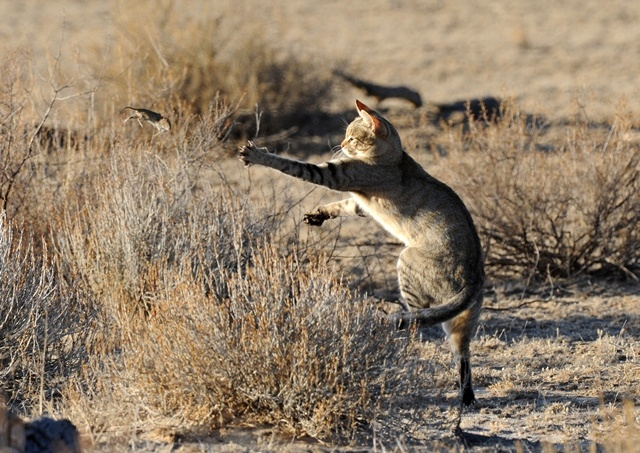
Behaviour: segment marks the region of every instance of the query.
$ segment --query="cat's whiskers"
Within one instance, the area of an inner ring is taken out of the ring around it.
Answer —
[[[331,148],[332,153],[331,158],[333,159],[337,158],[341,154],[343,153],[342,146],[340,145],[336,145],[332,147]]]

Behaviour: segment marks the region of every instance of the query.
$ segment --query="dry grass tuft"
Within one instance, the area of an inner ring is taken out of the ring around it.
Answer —
[[[79,294],[62,279],[55,265],[56,258],[48,254],[46,249],[35,252],[27,241],[15,236],[14,229],[6,224],[5,215],[0,214],[0,314],[0,377],[3,383],[3,389],[12,395],[14,403],[19,403],[26,412],[38,407],[42,412],[44,403],[61,396],[61,391],[66,379],[78,370],[87,358],[86,346],[91,340],[93,333],[83,327],[90,319],[92,314],[83,303]]]
[[[251,265],[240,272],[235,269],[223,269],[212,278],[215,287],[208,294],[187,265],[179,271],[161,272],[162,289],[155,292],[147,315],[138,317],[123,328],[128,339],[121,341],[122,353],[96,376],[112,399],[116,398],[118,410],[126,414],[138,406],[146,409],[129,423],[170,428],[175,431],[203,432],[232,423],[265,423],[278,426],[285,432],[324,438],[354,435],[376,418],[393,399],[407,392],[405,379],[416,380],[418,369],[413,370],[406,348],[408,342],[397,337],[385,322],[364,306],[353,303],[353,295],[331,277],[324,266],[303,264],[295,257],[284,257],[268,245],[260,244],[250,255]],[[100,420],[103,414],[91,413],[92,419]]]

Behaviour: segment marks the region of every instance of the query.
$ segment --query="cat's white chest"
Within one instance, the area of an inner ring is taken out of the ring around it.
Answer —
[[[404,220],[397,207],[388,200],[375,197],[367,197],[357,194],[353,194],[354,199],[367,214],[373,218],[387,231],[393,236],[408,246],[412,243],[409,232],[406,227],[407,219]]]

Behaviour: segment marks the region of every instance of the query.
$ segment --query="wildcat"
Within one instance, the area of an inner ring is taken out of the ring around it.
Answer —
[[[347,127],[346,136],[341,145],[344,156],[318,165],[287,159],[268,153],[266,148],[258,148],[251,142],[240,149],[240,159],[247,165],[253,164],[267,166],[294,177],[338,191],[351,193],[351,198],[318,207],[304,216],[304,221],[310,225],[321,225],[324,221],[341,216],[371,216],[406,246],[399,256],[397,270],[404,311],[392,316],[400,326],[415,322],[428,326],[441,323],[448,338],[459,369],[462,403],[469,405],[476,401],[472,385],[469,347],[481,310],[484,267],[480,241],[470,214],[461,200],[452,189],[430,175],[403,150],[399,134],[391,123],[359,101],[355,101],[359,116]]]

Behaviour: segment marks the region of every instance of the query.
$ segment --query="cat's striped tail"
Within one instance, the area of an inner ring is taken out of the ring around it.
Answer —
[[[477,305],[482,305],[483,278],[474,285],[467,286],[451,298],[442,304],[433,307],[423,308],[413,311],[403,311],[390,315],[391,320],[395,323],[398,328],[405,328],[414,323],[418,323],[423,327],[427,327],[442,323],[452,319],[464,311]]]

